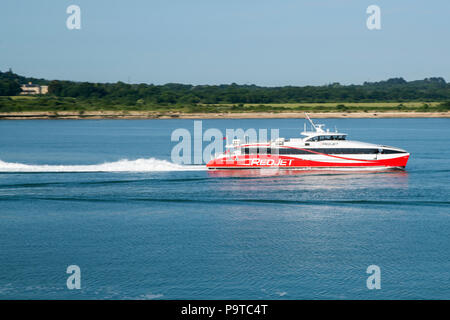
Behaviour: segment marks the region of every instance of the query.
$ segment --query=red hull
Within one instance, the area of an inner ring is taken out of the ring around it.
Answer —
[[[234,169],[243,168],[247,169],[252,168],[256,169],[261,168],[279,168],[283,169],[302,168],[344,168],[356,167],[358,168],[383,167],[390,168],[388,167],[404,168],[406,165],[409,158],[409,155],[389,159],[371,160],[365,160],[333,156],[330,157],[349,161],[345,162],[318,161],[301,159],[287,156],[280,156],[260,155],[256,156],[248,155],[245,156],[235,156],[228,158],[213,159],[207,164],[207,168],[212,169]]]

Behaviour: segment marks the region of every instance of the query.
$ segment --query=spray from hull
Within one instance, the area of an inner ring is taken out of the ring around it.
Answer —
[[[35,165],[19,163],[5,162],[0,160],[0,172],[33,172],[37,173],[42,172],[154,172],[177,171],[197,171],[206,170],[206,166],[192,165],[183,165],[175,164],[169,161],[152,158],[142,159],[131,160],[125,159],[114,162],[108,162],[100,164],[84,165]]]

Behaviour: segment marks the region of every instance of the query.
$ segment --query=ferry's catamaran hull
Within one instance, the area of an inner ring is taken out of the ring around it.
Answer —
[[[307,114],[306,117],[312,125],[313,131],[303,131],[304,138],[285,139],[281,138],[265,143],[249,143],[241,144],[241,139],[234,139],[232,145],[227,146],[227,152],[217,156],[207,164],[207,168],[212,169],[261,169],[265,168],[288,169],[321,169],[346,168],[369,169],[405,168],[410,155],[407,151],[398,148],[356,141],[346,140],[346,133],[325,131],[322,124],[315,125]]]
[[[264,156],[260,155],[256,156],[239,156],[226,158],[222,158],[211,160],[207,165],[207,169],[262,169],[266,168],[285,169],[319,169],[342,168],[375,169],[384,169],[388,168],[403,169],[406,165],[410,154],[406,154],[401,156],[384,159],[370,159],[339,157],[331,155],[324,155],[330,159],[315,160],[289,156]]]

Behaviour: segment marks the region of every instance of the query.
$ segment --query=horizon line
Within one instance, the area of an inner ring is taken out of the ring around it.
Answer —
[[[247,83],[241,84],[234,82],[228,83],[206,84],[196,84],[180,82],[167,82],[163,84],[159,84],[150,82],[129,82],[118,80],[114,82],[110,81],[103,82],[99,81],[97,82],[82,80],[53,79],[41,78],[34,76],[22,75],[13,71],[10,67],[8,71],[0,71],[0,73],[8,73],[10,72],[19,76],[30,78],[34,78],[38,80],[53,81],[63,81],[79,83],[88,83],[109,84],[122,83],[130,85],[139,85],[143,84],[147,85],[162,86],[174,84],[179,85],[192,86],[196,87],[217,86],[230,86],[234,85],[241,86],[252,86],[268,88],[289,87],[317,87],[334,85],[347,86],[361,86],[367,83],[374,83],[383,82],[395,79],[401,79],[408,83],[418,81],[423,81],[429,79],[443,79],[446,84],[450,84],[443,76],[432,76],[421,79],[408,80],[401,76],[391,77],[384,80],[365,81],[361,83],[357,84],[357,83],[344,84],[338,81],[334,81],[323,84],[317,85],[310,84],[304,85],[296,85],[292,84],[282,85],[259,85],[255,83]]]

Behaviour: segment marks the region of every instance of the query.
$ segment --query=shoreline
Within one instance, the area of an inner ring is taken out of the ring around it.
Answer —
[[[23,120],[27,119],[31,120],[38,119],[95,119],[272,119],[304,118],[304,112],[260,112],[238,113],[190,113],[168,112],[163,113],[144,111],[92,111],[88,112],[68,111],[55,112],[33,111],[28,112],[0,112],[0,120]],[[385,112],[325,112],[321,113],[307,112],[313,118],[408,118],[450,118],[450,112],[394,112],[387,111]]]

